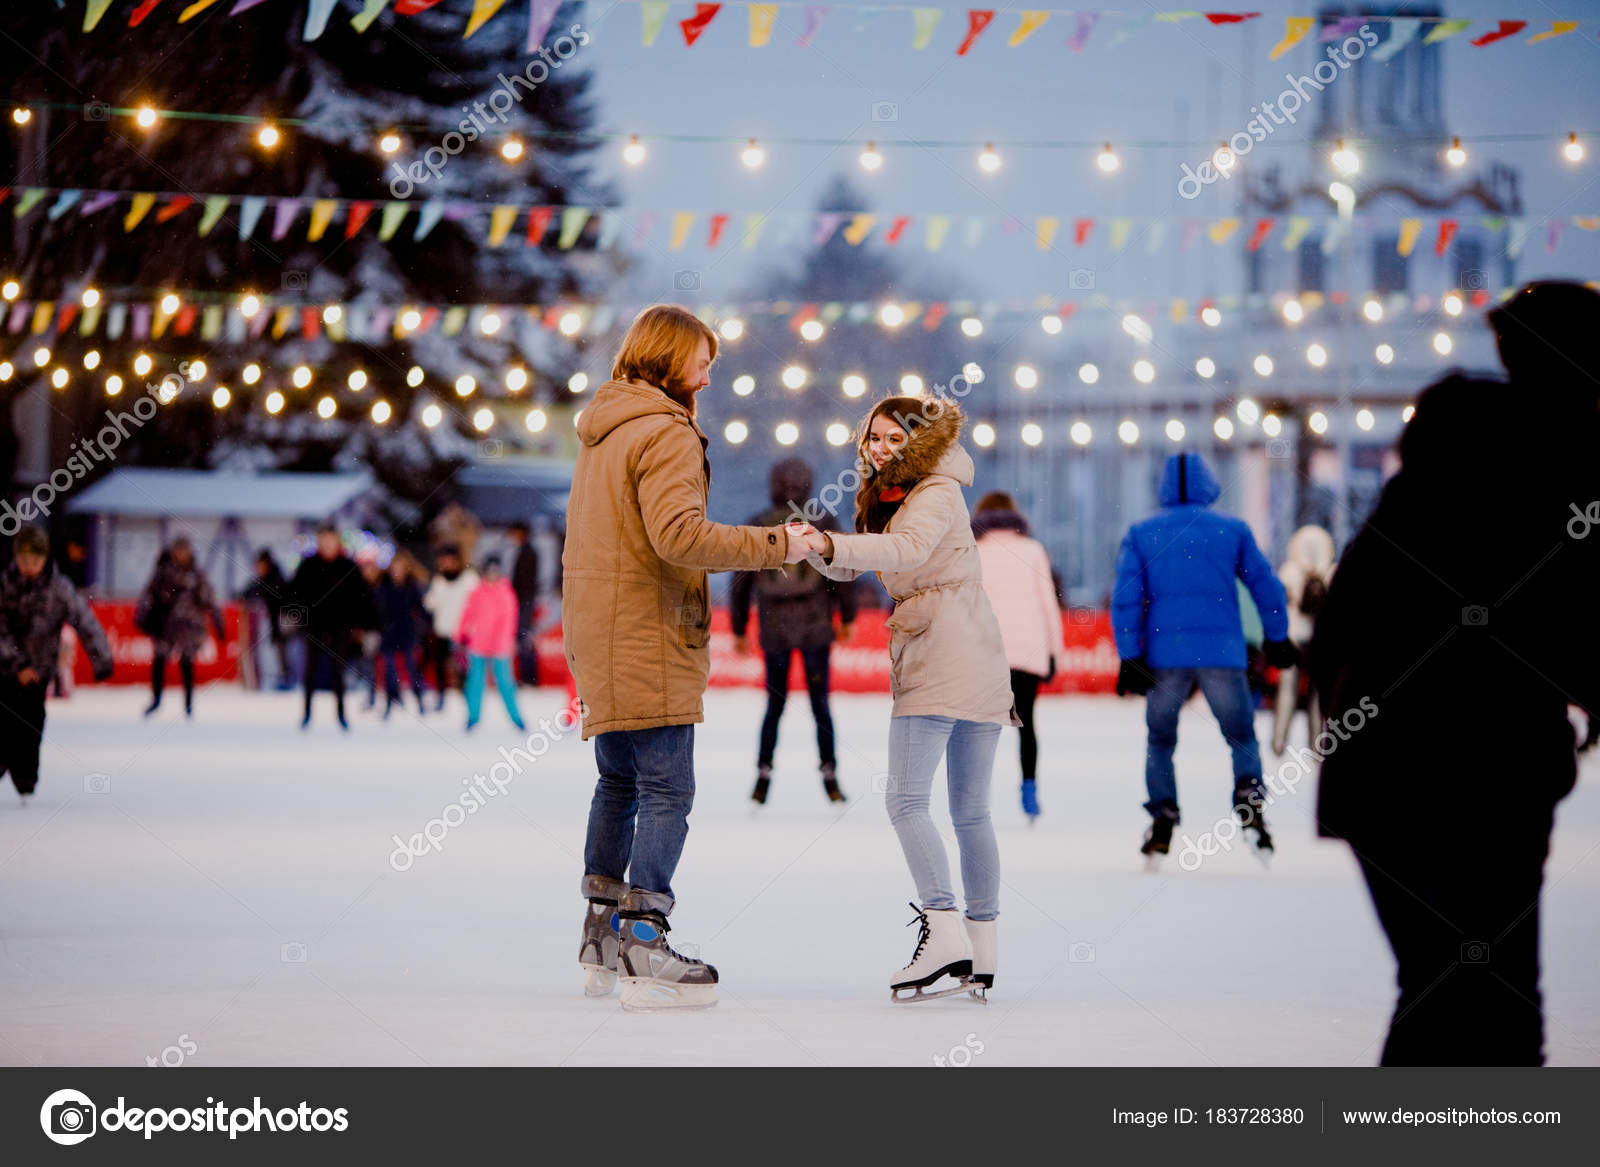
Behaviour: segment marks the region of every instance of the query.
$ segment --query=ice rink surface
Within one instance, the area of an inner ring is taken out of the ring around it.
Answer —
[[[1004,873],[998,982],[986,1007],[964,998],[891,1006],[886,978],[912,955],[911,884],[873,779],[885,768],[888,697],[836,696],[841,783],[853,801],[837,812],[823,801],[806,701],[789,702],[769,804],[757,813],[749,803],[761,694],[713,691],[697,739],[699,792],[681,870],[672,941],[720,968],[722,1002],[710,1012],[640,1015],[582,996],[577,956],[584,825],[593,782],[592,748],[573,732],[514,775],[475,813],[445,827],[442,811],[507,748],[525,744],[490,698],[483,725],[466,735],[458,696],[443,714],[381,721],[352,701],[352,732],[340,734],[324,694],[309,732],[298,730],[298,697],[202,689],[192,723],[173,704],[146,723],[143,691],[90,689],[50,706],[39,795],[23,810],[8,781],[0,789],[0,1063],[11,1065],[431,1065],[1060,1065],[1368,1065],[1376,1062],[1392,1000],[1392,963],[1347,848],[1313,837],[1313,781],[1269,811],[1279,850],[1269,873],[1236,843],[1182,872],[1175,851],[1159,874],[1141,870],[1143,703],[1087,696],[1040,699],[1042,821],[1030,829],[1019,809],[1016,734],[1003,739],[993,798]],[[1561,807],[1546,879],[1544,957],[1550,1063],[1600,1064],[1600,761],[1589,758],[1575,793]],[[1228,754],[1203,704],[1185,709],[1177,763],[1187,833],[1194,836],[1228,814]],[[530,723],[558,714],[565,694],[549,688],[521,694]],[[410,839],[434,820],[440,850],[396,855],[395,835]]]

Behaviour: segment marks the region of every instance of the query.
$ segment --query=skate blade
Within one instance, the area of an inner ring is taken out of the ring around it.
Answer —
[[[581,966],[585,969],[585,981],[584,990],[585,996],[590,998],[607,997],[614,991],[618,979],[616,973],[599,965],[585,963]]]
[[[1161,860],[1165,857],[1160,853],[1151,853],[1144,856],[1143,870],[1147,873],[1157,873],[1161,868]]]
[[[958,983],[952,986],[933,990],[920,986],[909,986],[898,988],[891,988],[891,999],[893,1003],[906,1004],[960,995],[970,995],[972,999],[987,1005],[986,991],[983,985],[966,977],[962,977]]]
[[[679,1010],[693,1011],[713,1008],[718,1002],[716,985],[689,985],[646,978],[622,978],[621,1008],[631,1012],[649,1012]]]

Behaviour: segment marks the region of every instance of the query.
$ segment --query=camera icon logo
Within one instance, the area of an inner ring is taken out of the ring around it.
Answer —
[[[1069,622],[1076,626],[1088,626],[1093,624],[1095,620],[1095,610],[1088,608],[1074,607],[1069,610]]]
[[[1069,273],[1068,284],[1069,288],[1076,291],[1089,290],[1094,290],[1096,286],[1095,270],[1089,269],[1072,269]]]
[[[288,292],[302,292],[306,290],[308,285],[308,274],[305,270],[291,269],[283,272],[281,279],[281,290]]]
[[[1076,942],[1069,947],[1069,962],[1078,964],[1093,963],[1096,958],[1096,948],[1092,943],[1084,942]]]
[[[284,604],[280,610],[280,624],[285,628],[297,629],[304,628],[307,624],[308,612],[303,606],[296,604]]]
[[[95,773],[84,776],[84,792],[91,794],[104,794],[110,792],[111,780],[109,775],[102,773]]]
[[[690,291],[699,290],[701,286],[701,278],[699,270],[679,270],[674,273],[673,280],[673,286],[675,291]]]
[[[1481,627],[1486,626],[1489,620],[1489,610],[1483,605],[1467,605],[1462,610],[1462,625],[1470,627]]]
[[[1489,963],[1490,957],[1490,947],[1486,942],[1478,941],[1470,941],[1462,944],[1460,951],[1460,960],[1463,965],[1481,965]]]
[[[1288,460],[1292,453],[1289,441],[1281,438],[1268,440],[1266,447],[1266,454],[1269,459]]]
[[[505,449],[503,439],[486,439],[479,443],[480,455],[486,459],[498,459],[504,456]]]
[[[894,791],[896,785],[892,776],[885,772],[872,775],[870,782],[870,788],[873,794],[886,794]]]
[[[280,960],[284,963],[307,963],[307,946],[302,942],[288,942],[281,945],[280,950]]]
[[[1480,269],[1467,269],[1462,272],[1461,283],[1463,290],[1483,290],[1488,288],[1488,273]]]
[[[85,120],[93,122],[108,122],[110,117],[110,108],[107,102],[96,101],[85,103],[83,110]]]
[[[899,111],[897,103],[885,101],[880,101],[872,103],[871,112],[871,119],[876,122],[891,122],[898,121]]]
[[[52,1092],[43,1103],[40,1113],[41,1126],[45,1134],[52,1142],[62,1145],[76,1145],[95,1134],[97,1127],[97,1112],[94,1102],[81,1092],[70,1088]]]

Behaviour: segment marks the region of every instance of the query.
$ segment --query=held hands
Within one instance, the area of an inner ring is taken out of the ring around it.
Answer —
[[[19,685],[26,686],[30,686],[38,684],[41,679],[39,672],[31,667],[24,667],[17,672],[17,681]]]
[[[807,523],[790,522],[784,528],[787,537],[786,564],[798,563],[811,553],[826,554],[829,544],[826,536]]]

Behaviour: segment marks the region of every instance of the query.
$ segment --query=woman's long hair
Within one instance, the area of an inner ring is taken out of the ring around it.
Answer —
[[[897,508],[896,504],[884,502],[880,497],[883,491],[892,486],[912,487],[920,475],[931,468],[931,459],[920,458],[908,465],[905,460],[906,452],[923,427],[953,415],[959,420],[959,411],[954,403],[937,397],[890,396],[877,403],[861,422],[856,435],[858,470],[864,480],[855,498],[855,530],[859,533],[882,533]],[[867,451],[872,424],[880,416],[886,416],[907,434],[907,440],[899,449],[895,458],[880,471],[875,470]]]

